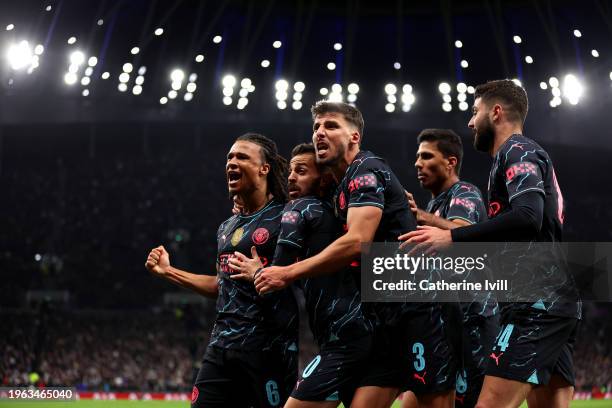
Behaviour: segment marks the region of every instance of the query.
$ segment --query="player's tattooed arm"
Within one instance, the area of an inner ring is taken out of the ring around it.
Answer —
[[[146,269],[154,275],[165,279],[177,285],[194,291],[204,296],[216,298],[218,294],[218,276],[195,274],[172,267],[170,263],[169,254],[162,245],[151,250],[145,264]]]
[[[337,239],[317,255],[285,267],[274,266],[263,270],[255,279],[255,286],[259,293],[265,293],[283,288],[298,279],[336,272],[345,268],[359,257],[361,252],[361,243],[371,242],[382,218],[382,209],[373,206],[349,207],[347,221],[348,231],[342,236]]]

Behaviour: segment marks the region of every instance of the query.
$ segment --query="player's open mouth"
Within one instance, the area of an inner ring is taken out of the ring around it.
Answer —
[[[240,180],[242,176],[240,172],[236,171],[231,171],[231,170],[227,172],[228,185],[231,187],[235,186]]]
[[[417,179],[420,181],[423,181],[426,177],[427,176],[422,173],[418,173],[417,175]]]
[[[323,142],[320,142],[316,144],[317,155],[320,157],[324,156],[327,152],[329,148],[329,146],[328,144]]]

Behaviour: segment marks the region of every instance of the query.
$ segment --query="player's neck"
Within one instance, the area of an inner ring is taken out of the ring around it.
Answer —
[[[355,147],[355,148],[347,150],[343,157],[334,165],[330,168],[334,179],[336,183],[339,183],[345,175],[348,168],[360,151],[359,147]]]
[[[242,196],[241,198],[244,204],[243,211],[243,215],[250,215],[262,209],[271,199],[265,190],[256,190],[247,196]]]
[[[459,181],[459,180],[458,176],[453,174],[453,175],[449,177],[442,183],[437,187],[435,187],[430,190],[433,198],[437,197],[439,195],[444,192],[449,190],[453,185]]]
[[[508,122],[498,125],[495,130],[494,144],[489,154],[493,157],[495,156],[501,147],[512,135],[517,134],[522,134],[522,128],[520,125]]]

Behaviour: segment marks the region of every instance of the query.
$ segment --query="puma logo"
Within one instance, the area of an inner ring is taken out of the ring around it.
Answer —
[[[504,354],[503,352],[496,356],[495,353],[492,352],[490,356],[489,357],[494,359],[496,362],[496,366],[500,365],[499,364],[499,358]]]
[[[418,373],[414,373],[413,376],[414,379],[418,379],[419,380],[424,384],[426,384],[425,378],[426,374],[426,372],[424,372],[422,376],[419,376]]]
[[[456,401],[460,401],[459,402],[462,406],[464,403],[465,396],[460,396],[456,395],[455,398]]]

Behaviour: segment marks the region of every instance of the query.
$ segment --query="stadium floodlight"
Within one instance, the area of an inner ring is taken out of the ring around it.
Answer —
[[[97,24],[98,26],[102,26],[104,24],[104,20],[102,19],[98,19]]]
[[[591,52],[591,54],[594,58],[598,58],[599,56],[599,52],[595,49],[594,48]]]
[[[462,111],[467,111],[469,107],[468,103],[464,101],[461,101],[459,104],[459,109]]]
[[[243,98],[247,97],[249,92],[248,89],[243,88],[239,91],[239,95],[242,99]]]
[[[578,38],[580,38],[582,35],[580,30],[576,29],[573,31],[573,35]]]
[[[140,51],[139,47],[133,47],[130,52],[131,52],[132,55],[137,55]]]
[[[300,93],[304,91],[305,89],[305,84],[301,81],[299,81],[294,84],[294,91],[298,93]]]
[[[171,84],[171,88],[176,91],[180,90],[182,86],[182,84],[181,82],[173,81]],[[227,89],[231,89],[233,88],[229,88]]]
[[[277,103],[277,105],[278,109],[282,110],[286,109],[287,105],[285,101],[281,100],[280,99]]]
[[[528,55],[525,58],[525,62],[528,64],[532,64],[534,61],[533,57],[532,57]]]
[[[385,106],[385,108],[386,112],[391,113],[395,111],[395,105],[392,103],[387,103]]]
[[[324,88],[320,88],[320,94],[324,96],[328,94],[329,92],[327,88],[323,87]]]
[[[73,36],[71,37],[67,40],[67,43],[71,45],[76,43],[77,40],[76,37]]]
[[[522,43],[522,40],[520,36],[516,35],[512,37],[514,38],[513,39],[514,43],[518,44]]]
[[[568,74],[564,77],[563,88],[563,94],[573,106],[578,104],[583,93],[583,87],[579,80],[572,74]]]
[[[229,96],[225,96],[223,99],[223,103],[228,106],[232,104],[232,98]]]
[[[464,68],[464,69],[469,67],[469,64],[467,60],[462,60],[460,63],[461,67]]]
[[[8,24],[6,27],[6,31],[10,31],[14,29],[15,28],[14,24]]]
[[[184,99],[186,102],[190,102],[193,98],[193,93],[187,92],[186,94],[185,92]]]
[[[197,54],[195,58],[195,62],[200,63],[204,61],[204,55],[200,54]]]
[[[250,78],[243,78],[240,83],[242,88],[248,89],[250,86],[252,82]]]
[[[386,94],[390,95],[394,95],[397,91],[397,87],[393,84],[391,83],[387,83],[389,84],[386,84],[384,89]]]
[[[562,96],[561,95],[561,91],[558,87],[554,87],[553,89],[552,87],[552,92],[553,96],[558,97]]]
[[[79,69],[78,65],[72,64],[70,64],[68,68],[68,72],[75,73],[75,74],[77,73]]]
[[[118,88],[118,89],[120,92],[124,92],[127,91],[127,87],[128,88],[126,84],[124,83],[119,83]]]
[[[343,98],[342,94],[340,93],[333,92],[329,94],[328,100],[331,102],[342,102]]]
[[[443,94],[447,94],[451,92],[451,87],[448,83],[444,82],[443,82],[439,84],[439,91]]]
[[[186,91],[189,93],[194,93],[196,91],[197,87],[196,83],[192,82],[186,86]]]
[[[336,84],[336,83],[332,85],[331,89],[333,93],[338,93],[338,94],[342,92],[342,86],[340,84]]]
[[[292,104],[292,108],[295,110],[300,110],[302,107],[302,102],[300,101],[294,101]]]
[[[455,47],[458,48],[462,48],[463,44],[462,41],[458,40],[456,40],[455,43]]]
[[[81,85],[86,86],[88,86],[90,84],[91,80],[92,79],[88,76],[85,76],[81,78]]]
[[[171,71],[170,78],[172,82],[182,82],[185,76],[185,74],[183,70],[179,69],[173,69],[175,70]],[[235,83],[235,77],[231,77],[234,78],[234,83]],[[225,77],[224,80],[225,82]]]
[[[255,87],[253,84],[248,88],[248,90],[250,93],[254,92],[256,88]]]
[[[140,95],[142,92],[142,86],[140,85],[135,85],[132,90],[132,93],[135,95]]]
[[[88,65],[91,67],[93,67],[97,65],[98,61],[97,57],[93,56],[88,59]]]
[[[464,93],[459,93],[457,96],[457,100],[460,102],[465,102],[467,98],[466,94]]]
[[[559,87],[559,82],[557,78],[553,76],[551,77],[550,77],[548,82],[551,87],[555,88]]]
[[[333,47],[336,51],[340,51],[342,48],[342,44],[340,43],[335,43]]]
[[[144,82],[144,76],[140,75],[136,77],[135,82],[136,85],[142,85]]]
[[[77,51],[72,52],[70,56],[70,60],[71,64],[78,66],[82,64],[83,63],[85,59],[85,54],[84,56],[83,52],[77,50]]]
[[[260,62],[261,67],[266,68],[270,66],[270,61],[266,59],[265,59],[261,61],[261,64]]]
[[[467,90],[467,85],[465,83],[461,82],[459,83],[458,83],[456,88],[459,93],[465,93]]]
[[[300,92],[295,92],[293,95],[293,99],[296,101],[301,101],[302,97],[303,94]]]
[[[131,63],[127,62],[128,63],[123,64],[122,68],[123,70],[123,72],[128,73],[128,74],[132,72],[133,68],[133,65]]]
[[[452,105],[450,103],[446,103],[446,102],[442,104],[442,108],[445,112],[449,112],[452,111]]]
[[[547,83],[542,81],[539,85],[542,90],[546,90],[548,87]]]
[[[275,95],[276,99],[280,101],[285,101],[288,97],[288,93],[284,90],[280,90],[275,93]]]
[[[168,98],[171,99],[175,99],[177,97],[178,93],[174,90],[170,90],[168,93]]]
[[[409,104],[406,104],[402,105],[402,111],[405,112],[409,112],[411,109],[411,105]]]
[[[103,72],[101,76],[102,79],[105,80],[109,78],[110,77],[110,73],[108,72]]]
[[[77,81],[77,76],[75,73],[69,72],[64,75],[64,80],[66,84],[71,85],[75,84]]]
[[[164,30],[163,28],[159,27],[155,29],[154,34],[157,36],[161,36],[163,34]]]
[[[45,7],[45,11],[46,11],[48,12],[52,10],[52,6],[50,5],[48,5]]]
[[[222,36],[218,35],[216,35],[213,39],[213,43],[218,44],[222,41]]]
[[[11,45],[8,50],[7,57],[9,61],[11,68],[15,70],[19,70],[27,66],[31,65],[33,58],[33,54],[28,42],[24,40],[16,44]]]
[[[394,62],[393,67],[395,67],[393,68],[397,70],[401,69],[401,63],[399,62]]]
[[[89,94],[90,93],[88,89],[83,89],[82,94],[82,96],[87,97]]]
[[[233,94],[233,88],[231,87],[224,87],[223,90],[223,95],[226,97],[231,97]]]
[[[289,85],[287,81],[283,79],[279,79],[275,84],[275,89],[278,91],[287,91]]]
[[[612,70],[609,75],[611,82],[612,80]]]
[[[168,102],[168,98],[164,96],[165,97],[161,97],[159,101],[161,105],[162,104],[163,105],[167,103]]]
[[[356,94],[358,93],[360,88],[359,88],[358,84],[354,83],[350,83],[347,88],[349,94]]]
[[[347,100],[349,103],[353,103],[356,102],[357,98],[357,95],[355,94],[350,94],[347,96]]]
[[[143,76],[145,75],[147,70],[146,66],[141,66],[138,70],[138,75]]]
[[[333,62],[329,62],[327,65],[327,69],[331,71],[335,70],[336,66],[337,65]]]
[[[404,84],[402,88],[402,91],[405,93],[412,93],[413,89],[413,87],[409,84]]]
[[[446,103],[450,103],[452,100],[451,96],[448,94],[444,94],[443,97],[443,101]]]
[[[128,82],[130,77],[128,73],[124,72],[119,75],[119,81],[122,83],[126,83]]]
[[[41,44],[39,44],[35,46],[34,50],[34,54],[37,55],[42,55],[44,51],[44,46]]]
[[[388,94],[387,97],[387,101],[390,103],[395,104],[397,101],[397,99],[395,95],[393,94]]]
[[[468,86],[467,92],[470,94],[474,94],[475,92],[475,88],[472,86]]]
[[[414,95],[415,94],[410,93],[409,94],[405,94],[402,96],[407,96],[407,100],[405,102],[403,97],[402,100],[403,101],[405,105],[411,105],[415,103],[416,99]]]
[[[273,48],[277,49],[281,47],[282,46],[282,42],[278,40],[274,41],[272,45],[273,45]]]

